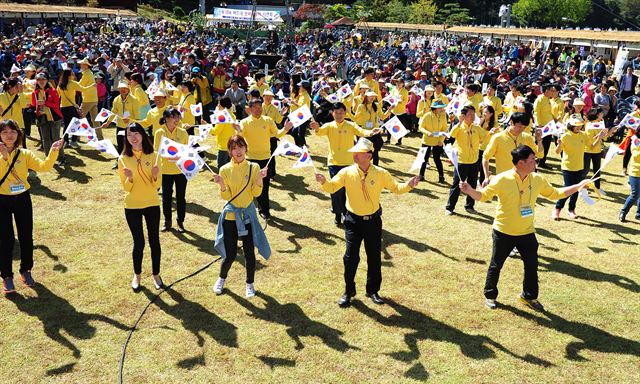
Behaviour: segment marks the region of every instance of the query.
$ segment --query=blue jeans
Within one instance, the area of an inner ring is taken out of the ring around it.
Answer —
[[[629,176],[629,183],[631,187],[631,193],[626,200],[623,206],[622,211],[625,215],[629,212],[634,202],[637,206],[636,218],[640,217],[640,177]]]
[[[572,171],[562,170],[562,173],[564,181],[564,186],[567,187],[578,183],[583,180],[583,171]],[[562,209],[565,205],[567,198],[569,201],[569,211],[574,211],[576,207],[576,203],[578,198],[578,193],[575,193],[568,197],[558,200],[555,206],[556,209]]]
[[[592,164],[592,170],[594,174],[601,168],[601,162],[602,158],[600,153],[588,153],[584,152],[584,172],[583,177],[586,179],[590,169],[590,164]],[[594,181],[595,188],[600,189],[600,177]]]

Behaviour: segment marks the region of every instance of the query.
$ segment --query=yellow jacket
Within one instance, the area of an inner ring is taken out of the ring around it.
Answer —
[[[31,103],[31,96],[25,93],[17,93],[13,96],[6,92],[0,94],[0,106],[2,109],[2,114],[4,114],[0,119],[1,120],[6,120],[10,119],[16,121],[16,122],[20,128],[24,129],[23,109],[28,107]],[[11,107],[11,108],[8,112],[7,110],[16,96],[18,97]]]
[[[246,208],[253,202],[254,198],[260,195],[262,191],[262,186],[258,186],[256,183],[260,169],[258,164],[249,162],[245,160],[237,164],[233,157],[230,162],[221,167],[219,173],[223,179],[226,188],[224,192],[221,190],[220,195],[223,199],[228,201],[242,190],[248,184],[247,188],[233,200],[233,206],[240,208]],[[225,218],[227,220],[235,220],[235,214],[232,212],[228,212]],[[251,168],[251,177],[249,181],[249,171]]]
[[[479,148],[482,135],[482,128],[475,124],[467,125],[463,122],[461,122],[452,129],[450,133],[451,137],[456,139],[456,144],[458,148],[458,162],[461,164],[472,164],[477,162],[479,154]]]
[[[47,157],[44,161],[37,158],[33,152],[27,149],[15,149],[9,155],[6,161],[0,155],[0,177],[4,176],[19,150],[20,154],[7,178],[0,187],[0,195],[16,195],[24,192],[30,189],[30,185],[28,181],[28,171],[31,170],[38,172],[45,172],[51,170],[60,152],[52,149]],[[16,145],[21,145],[21,143],[16,143]]]
[[[92,103],[97,103],[98,99],[97,88],[93,72],[88,69],[82,72],[82,76],[78,83],[81,87],[82,97],[83,102]]]
[[[129,93],[127,97],[123,102],[121,95],[116,96],[113,102],[112,109],[112,113],[107,120],[107,125],[116,120],[115,123],[118,128],[126,128],[127,124],[125,124],[124,120],[126,113],[129,119],[129,123],[132,121],[139,120],[139,114],[140,110],[136,98]]]
[[[269,158],[271,154],[270,147],[270,138],[275,137],[279,138],[283,136],[288,132],[284,129],[278,130],[273,120],[266,116],[260,116],[260,118],[254,118],[251,114],[250,116],[240,121],[240,134],[244,137],[247,142],[248,147],[247,158],[251,160],[264,160]]]
[[[434,136],[432,135],[437,132],[446,133],[448,130],[448,125],[446,113],[442,112],[438,116],[432,110],[420,118],[418,130],[423,134],[422,144],[429,146],[436,146],[440,144],[444,144],[445,136],[441,134]]]
[[[167,108],[166,104],[164,107],[160,108],[156,106],[149,111],[144,119],[138,121],[139,124],[145,128],[152,127],[152,133],[155,137],[156,132],[163,126],[160,124],[160,120],[164,112]]]
[[[159,174],[157,180],[152,181],[152,168],[155,164],[156,157],[156,153],[145,154],[141,151],[134,151],[132,156],[127,156],[121,155],[118,161],[118,171],[121,183],[126,194],[125,195],[124,205],[126,209],[140,209],[155,206],[159,206],[160,203],[157,190],[161,185],[162,174]],[[126,168],[131,170],[133,174],[131,182],[124,175],[123,161]]]
[[[165,124],[158,128],[154,134],[154,150],[157,152],[161,143],[163,136],[178,143],[187,145],[189,136],[186,130],[180,127],[176,127],[171,133]],[[162,174],[171,175],[176,175],[182,173],[176,164],[176,161],[168,158],[160,157],[159,160]]]
[[[328,165],[345,166],[353,164],[353,154],[347,151],[354,145],[356,136],[366,137],[368,132],[352,122],[346,120],[339,124],[334,121],[325,124],[316,131],[317,136],[327,136],[329,141],[329,152],[327,160]]]

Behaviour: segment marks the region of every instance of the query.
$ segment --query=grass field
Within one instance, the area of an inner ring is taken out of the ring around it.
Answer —
[[[149,309],[129,345],[124,373],[126,383],[406,383],[425,381],[455,383],[640,383],[640,281],[639,256],[640,223],[630,213],[630,222],[621,225],[616,217],[630,187],[619,174],[621,158],[617,158],[604,173],[604,187],[609,195],[592,207],[578,200],[579,220],[554,222],[550,218],[552,202],[539,199],[536,220],[540,245],[540,299],[549,312],[535,313],[516,302],[522,282],[522,262],[508,259],[499,282],[501,307],[493,312],[485,308],[482,287],[491,250],[491,223],[495,203],[477,204],[479,215],[467,216],[459,202],[456,216],[443,215],[448,186],[438,185],[436,169],[427,170],[427,181],[406,195],[383,194],[383,284],[381,293],[388,303],[378,307],[364,297],[365,258],[357,275],[358,297],[351,309],[339,309],[336,302],[343,290],[342,272],[343,232],[333,225],[329,196],[320,191],[310,168],[291,169],[292,159],[279,158],[271,195],[274,219],[266,230],[274,253],[269,261],[259,260],[256,276],[257,297],[244,299],[244,269],[240,263],[233,265],[224,295],[216,297],[212,290],[219,268],[219,264],[163,293]],[[143,292],[131,292],[131,238],[123,216],[123,193],[110,160],[85,145],[81,150],[68,150],[68,169],[43,174],[33,180],[35,261],[34,278],[41,283],[29,290],[17,282],[18,292],[11,300],[0,299],[2,360],[0,375],[4,383],[103,383],[116,381],[121,350],[127,331],[155,291],[150,276],[150,259],[145,249]],[[162,277],[167,284],[192,272],[217,257],[213,249],[215,224],[223,203],[209,173],[202,173],[187,186],[187,234],[162,233]],[[420,139],[407,137],[404,147],[386,146],[382,153],[382,163],[398,180],[406,180]],[[308,140],[318,169],[326,173],[326,140],[313,136]],[[556,186],[562,182],[558,171],[547,175]],[[451,181],[451,166],[446,167],[447,180]],[[560,166],[555,157],[550,165]]]

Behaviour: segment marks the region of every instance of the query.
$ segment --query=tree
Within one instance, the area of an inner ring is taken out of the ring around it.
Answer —
[[[522,25],[547,26],[561,26],[569,23],[574,24],[579,24],[583,22],[591,10],[591,0],[519,0],[512,6],[512,14],[517,22]]]
[[[456,2],[452,2],[444,4],[442,8],[437,11],[436,15],[435,22],[439,24],[454,25],[460,25],[469,23],[470,20],[469,9],[462,7]]]
[[[372,22],[380,22],[386,20],[387,12],[387,0],[372,0],[368,1],[364,0],[357,0],[353,5],[357,12],[356,17],[358,20],[364,16],[365,20]]]
[[[410,23],[421,24],[433,24],[435,19],[436,14],[438,9],[436,5],[432,0],[419,0],[409,5],[409,16],[408,20]]]
[[[322,19],[325,7],[324,5],[320,4],[314,4],[304,3],[297,9],[293,16],[297,19],[303,21],[311,19]]]
[[[329,23],[343,17],[352,17],[352,13],[350,9],[347,9],[347,5],[339,3],[326,7],[323,16],[325,22]]]
[[[406,19],[409,12],[409,7],[405,6],[402,0],[390,0],[387,5],[386,9],[387,9],[385,21],[393,23],[403,23]]]

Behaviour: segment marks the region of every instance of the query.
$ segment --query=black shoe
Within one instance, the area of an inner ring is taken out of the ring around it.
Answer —
[[[259,213],[260,217],[261,217],[265,220],[269,220],[271,217],[272,216],[268,213],[262,212]]]
[[[368,294],[367,292],[366,296],[370,298],[375,304],[381,305],[385,303],[383,299],[376,293]]]
[[[165,232],[170,231],[172,227],[170,226],[172,225],[168,225],[166,224],[161,228],[161,232]]]
[[[118,169],[118,163],[116,160],[116,162],[112,167],[111,169],[114,170]]]
[[[338,302],[338,305],[343,308],[350,306],[350,304],[351,296],[348,294],[346,293],[342,295]]]
[[[424,175],[420,175],[419,181],[425,181],[425,179]]]
[[[445,177],[439,177],[438,182],[438,183],[443,184],[447,183],[446,182],[444,178]]]
[[[619,216],[619,221],[624,223],[625,221],[626,223],[626,213],[624,211],[620,211]]]
[[[185,233],[185,229],[183,224],[182,222],[178,222],[177,224],[178,228],[178,233]]]
[[[478,212],[472,207],[467,207],[469,208],[465,208],[465,211],[470,214],[475,214]]]
[[[341,226],[342,224],[342,214],[336,214],[334,220],[334,222],[336,226]]]

